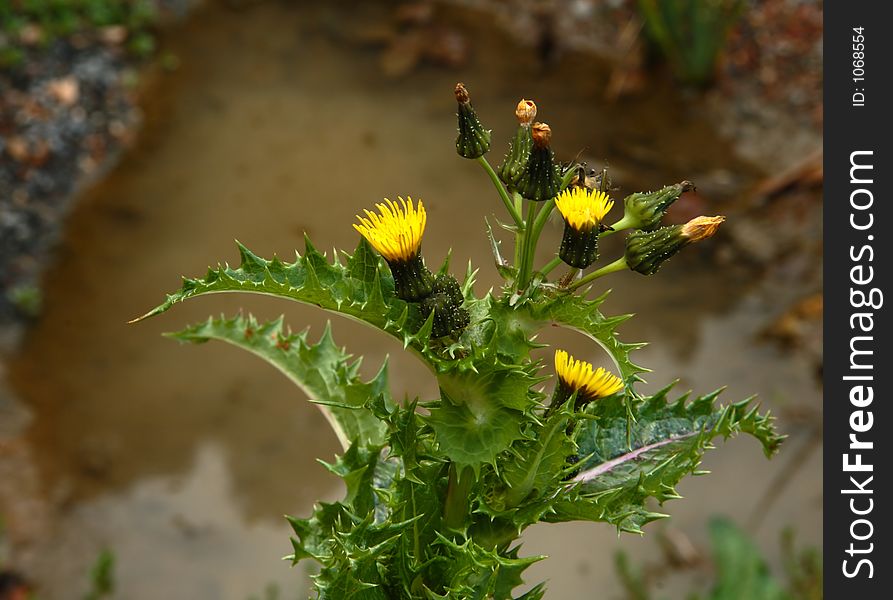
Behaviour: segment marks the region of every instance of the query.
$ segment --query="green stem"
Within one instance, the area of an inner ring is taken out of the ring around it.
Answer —
[[[514,203],[508,193],[508,192],[496,173],[484,156],[480,156],[477,160],[488,174],[493,184],[496,188],[506,208],[510,214],[516,226],[520,230],[523,226],[523,222],[520,213],[516,208]]]
[[[535,223],[538,209],[536,201],[530,201],[525,226],[525,234],[523,240],[523,247],[517,283],[517,290],[520,291],[526,288],[529,283],[536,243],[535,240]]]
[[[521,264],[527,268],[520,273],[518,290],[523,289],[529,282],[534,261],[539,237],[555,205],[555,199],[553,198],[544,203],[543,207],[539,212],[535,212],[538,203],[531,201],[531,205],[528,213],[528,218],[526,224],[527,230],[524,243],[524,250],[526,258],[526,263],[523,259]]]
[[[616,232],[638,226],[638,220],[625,214],[625,216],[613,224],[610,229],[608,229],[599,234],[601,238]]]
[[[517,268],[520,266],[522,251],[522,243],[523,235],[519,233],[520,234],[516,234],[516,240],[514,252],[514,259],[513,266]],[[512,192],[512,195],[514,202],[515,209],[517,214],[521,214],[523,207],[523,198],[518,192]]]
[[[567,288],[568,291],[572,291],[596,279],[614,272],[620,271],[628,268],[625,256],[623,256],[615,261],[589,274]]]
[[[447,493],[444,508],[444,525],[449,529],[461,529],[465,524],[468,508],[468,496],[472,481],[472,475],[468,466],[459,474],[455,463],[451,463],[449,469],[449,477]]]
[[[558,266],[563,262],[560,257],[556,256],[554,258],[538,271],[538,274],[544,277],[549,274],[552,270]]]
[[[540,212],[537,217],[533,227],[533,236],[534,252],[538,241],[539,237],[555,206],[555,197],[545,202],[543,209]]]
[[[528,217],[528,226],[529,230],[526,240],[526,245],[528,254],[527,275],[532,270],[540,235],[555,205],[555,199],[553,198],[544,203],[543,207],[535,217],[531,213]],[[527,285],[529,281],[525,279],[524,284],[520,289]]]

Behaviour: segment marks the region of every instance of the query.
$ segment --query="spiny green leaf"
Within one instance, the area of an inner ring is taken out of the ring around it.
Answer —
[[[579,463],[579,473],[565,485],[567,495],[553,505],[554,513],[545,517],[551,521],[586,519],[609,522],[626,531],[639,532],[642,525],[663,515],[645,509],[645,501],[650,497],[662,502],[679,497],[674,487],[685,476],[697,470],[704,452],[716,437],[729,437],[743,431],[757,437],[768,453],[775,452],[782,439],[771,426],[771,417],[749,409],[749,401],[722,407],[713,407],[718,391],[685,403],[686,395],[672,403],[666,400],[669,387],[644,400],[636,411],[631,434],[628,438],[627,408],[620,397],[607,398],[590,405],[590,419],[581,426],[576,437],[580,456],[585,458]]]
[[[482,404],[473,406],[468,404],[454,405],[444,402],[430,409],[430,415],[424,419],[435,431],[438,443],[443,453],[460,466],[470,466],[478,477],[482,464],[494,464],[499,453],[506,449],[522,435],[520,427],[523,417],[522,412],[495,405]]]
[[[163,303],[136,320],[140,320],[165,312],[175,304],[197,296],[211,293],[242,292],[271,295],[310,304],[358,319],[386,332],[403,342],[405,331],[417,332],[424,320],[415,304],[402,301],[393,294],[393,280],[390,273],[365,240],[361,240],[354,254],[348,257],[346,266],[339,261],[330,263],[307,239],[305,256],[298,255],[293,263],[285,263],[278,259],[268,260],[258,257],[242,245],[238,245],[241,261],[238,269],[225,265],[210,269],[207,275],[200,279],[184,279],[181,289],[169,295]],[[428,340],[417,337],[413,341],[421,346]]]
[[[350,362],[350,356],[335,345],[328,325],[318,343],[307,343],[307,332],[294,334],[284,328],[282,318],[260,324],[253,316],[238,315],[232,319],[212,318],[169,336],[185,342],[200,343],[210,340],[219,340],[247,350],[262,358],[277,368],[306,393],[310,400],[318,404],[334,430],[344,448],[349,447],[352,441],[357,440],[361,443],[382,444],[385,438],[385,427],[366,406],[370,399],[380,397],[384,403],[391,403],[388,385],[386,365],[368,382],[361,381],[357,375],[357,362]]]
[[[533,439],[519,442],[513,450],[514,459],[507,460],[503,472],[503,480],[507,486],[504,501],[505,507],[512,508],[517,506],[533,492],[538,496],[548,492],[564,474],[568,458],[576,453],[576,446],[566,432],[572,417],[571,408],[573,400],[569,400],[565,405],[552,413]]]

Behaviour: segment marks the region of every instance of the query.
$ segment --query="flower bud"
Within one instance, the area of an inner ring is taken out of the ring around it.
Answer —
[[[525,198],[536,201],[544,201],[555,197],[561,189],[561,178],[560,171],[554,160],[554,153],[550,147],[551,137],[551,128],[545,123],[535,123],[531,126],[532,146],[526,166],[517,184],[517,191]]]
[[[515,113],[520,125],[510,144],[509,151],[504,160],[497,170],[499,177],[503,182],[512,187],[516,186],[524,172],[533,146],[533,139],[531,133],[531,124],[536,116],[537,108],[533,101],[523,99],[518,103]]]
[[[517,105],[515,113],[520,125],[523,126],[529,126],[533,123],[537,113],[537,108],[534,102],[530,100],[522,99]]]
[[[629,235],[627,239],[625,258],[629,268],[644,275],[651,275],[657,272],[662,264],[686,245],[705,239],[713,235],[726,217],[720,216],[709,217],[700,216],[683,225],[677,225],[660,228],[651,232],[641,231],[636,231]]]
[[[694,185],[688,181],[684,181],[653,192],[631,194],[624,200],[625,212],[624,219],[629,227],[637,228],[647,231],[657,227],[671,204],[676,201],[683,192],[694,189]]]
[[[479,120],[471,103],[468,92],[462,83],[457,83],[455,90],[455,95],[458,105],[457,111],[458,121],[458,136],[456,142],[456,148],[459,155],[471,159],[479,158],[489,151],[490,147],[491,132],[485,129]]]
[[[467,310],[461,306],[464,300],[459,284],[453,276],[441,274],[435,278],[431,295],[420,302],[420,309],[425,317],[434,312],[432,336],[436,338],[452,335],[456,336],[460,334],[470,322],[470,316]]]

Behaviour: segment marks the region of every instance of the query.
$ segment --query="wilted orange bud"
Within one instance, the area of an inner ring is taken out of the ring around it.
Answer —
[[[455,95],[457,102],[461,104],[465,104],[470,101],[470,97],[468,92],[463,83],[460,82],[456,84],[455,91]]]
[[[545,148],[550,145],[551,137],[551,129],[548,124],[536,122],[531,126],[531,133],[535,147],[540,148]]]
[[[530,100],[522,99],[517,105],[515,113],[520,125],[530,125],[535,119],[537,112],[537,108],[534,102]]]
[[[692,242],[696,242],[710,237],[714,235],[718,229],[720,224],[725,220],[725,216],[715,216],[711,217],[703,216],[699,216],[683,225],[681,234]]]

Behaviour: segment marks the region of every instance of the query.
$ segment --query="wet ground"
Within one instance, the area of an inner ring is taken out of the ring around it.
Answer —
[[[115,551],[120,598],[245,599],[275,581],[294,598],[307,584],[306,574],[278,560],[290,551],[284,514],[306,515],[313,501],[339,496],[339,485],[315,460],[330,458],[338,446],[317,411],[273,369],[227,346],[182,347],[158,335],[215,313],[245,310],[269,318],[284,312],[292,326],[320,332],[327,317],[307,307],[256,297],[214,297],[195,300],[145,324],[124,324],[179,285],[178,274],[194,275],[220,260],[237,261],[233,237],[260,254],[289,256],[307,231],[319,248],[353,247],[357,236],[350,226],[355,213],[383,197],[423,197],[430,214],[425,253],[433,261],[453,245],[455,264],[470,256],[482,268],[478,294],[496,282],[484,236],[483,217],[500,211],[498,201],[478,165],[455,156],[453,84],[463,79],[500,148],[514,129],[513,107],[521,96],[536,99],[560,155],[570,159],[581,149],[594,166],[608,159],[621,189],[618,195],[688,178],[700,184],[710,213],[733,211],[761,173],[735,158],[730,149],[673,90],[611,106],[602,101],[607,70],[584,56],[570,54],[546,71],[530,49],[518,48],[471,13],[450,17],[474,41],[468,67],[452,72],[425,66],[395,81],[381,76],[378,53],[360,43],[363,28],[384,18],[371,6],[344,11],[337,2],[320,9],[264,2],[241,11],[210,6],[163,42],[179,57],[180,69],[159,78],[146,95],[146,125],[139,144],[110,176],[87,193],[70,220],[57,263],[45,276],[45,310],[6,375],[32,415],[23,437],[3,444],[1,500],[12,553],[10,559],[37,581],[45,598],[69,598],[102,547]],[[673,262],[654,279],[620,273],[605,282],[615,290],[605,310],[640,313],[621,330],[625,339],[652,342],[638,357],[657,385],[681,376],[681,387],[705,391],[727,384],[729,401],[757,392],[773,410],[800,414],[818,409],[821,395],[809,361],[756,340],[767,320],[799,294],[796,289],[767,286],[746,270],[714,267],[708,244]],[[792,524],[806,543],[821,543],[821,451],[813,452],[759,523],[750,520],[792,454],[811,437],[807,426],[790,419],[780,424],[793,438],[777,460],[765,462],[756,444],[742,439],[721,446],[705,460],[713,475],[682,483],[684,500],[669,504],[672,525],[702,543],[708,514],[725,513],[752,524],[762,546],[775,557],[780,528]],[[620,593],[611,567],[613,551],[621,547],[646,560],[659,553],[652,537],[620,539],[607,525],[536,526],[525,535],[524,553],[555,556],[529,570],[529,580],[549,579],[553,598],[611,597]],[[436,390],[425,370],[395,344],[344,320],[333,322],[336,340],[365,357],[369,373],[390,353],[394,394],[430,396]],[[545,233],[542,247],[559,244],[557,224]],[[581,339],[569,349],[599,360]]]

